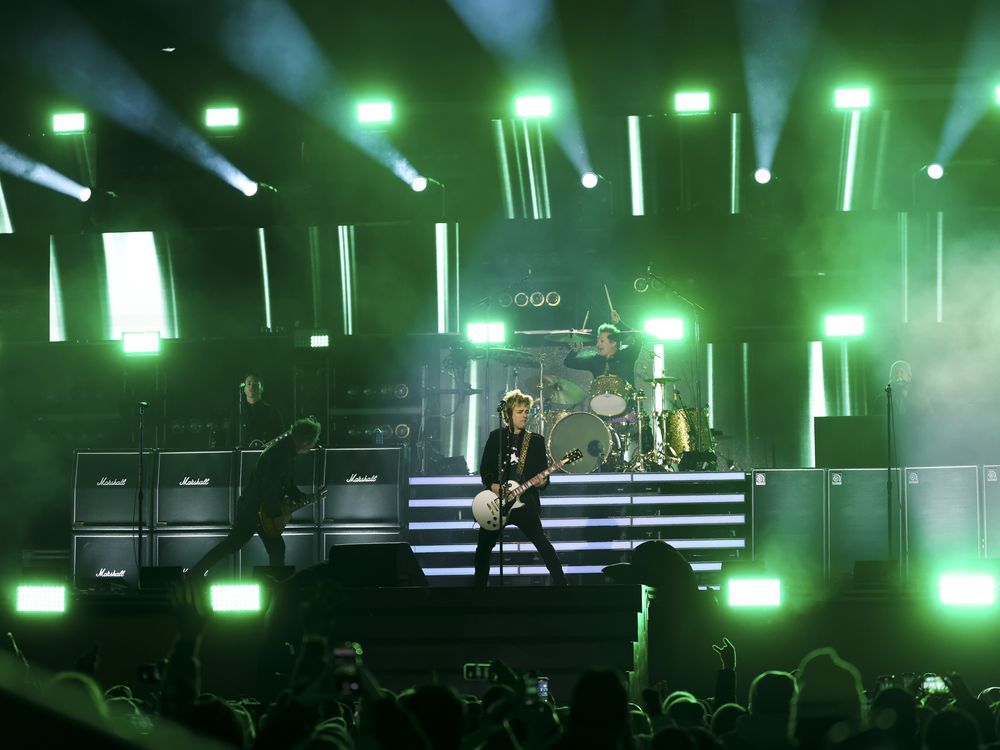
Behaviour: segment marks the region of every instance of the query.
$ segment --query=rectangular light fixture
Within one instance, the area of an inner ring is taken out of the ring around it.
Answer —
[[[314,334],[310,336],[310,348],[329,348],[329,334]]]
[[[369,101],[367,102],[360,102],[357,106],[357,118],[360,123],[378,123],[391,122],[393,118],[393,108],[391,102],[385,101]]]
[[[260,584],[215,584],[210,587],[210,604],[213,612],[258,612],[261,608],[261,597]]]
[[[767,578],[731,578],[726,583],[729,607],[776,607],[781,605],[781,585],[779,579]]]
[[[122,339],[123,351],[127,354],[149,354],[158,353],[160,348],[160,335],[158,331],[147,331],[143,332],[123,332]]]
[[[16,592],[16,611],[20,613],[63,613],[66,609],[66,585],[18,585]]]
[[[552,115],[552,104],[551,97],[543,95],[536,95],[532,96],[521,96],[516,98],[515,103],[515,108],[517,117],[522,118],[546,118]]]
[[[827,337],[859,337],[863,335],[865,331],[865,325],[864,316],[860,314],[835,314],[825,316],[824,330]]]
[[[666,317],[664,318],[652,318],[644,320],[643,330],[661,341],[675,341],[684,339],[684,319],[677,317]]]
[[[996,583],[993,576],[984,574],[943,574],[938,581],[938,590],[939,600],[941,604],[952,606],[991,606],[995,604],[996,592]]]
[[[85,131],[86,123],[86,118],[84,113],[80,112],[74,113],[64,113],[54,114],[52,120],[52,129],[54,133],[80,133]]]
[[[675,94],[674,103],[675,112],[680,113],[706,113],[710,111],[710,96],[709,92],[679,92]]]
[[[1000,85],[997,85],[995,93],[996,103],[1000,105]]]
[[[237,127],[240,123],[240,112],[238,108],[234,107],[228,107],[226,108],[207,108],[205,111],[205,126],[211,128],[225,128]]]
[[[470,342],[475,344],[498,343],[503,343],[505,339],[505,327],[503,322],[489,322],[487,323],[470,323],[467,327],[467,337]]]
[[[838,109],[866,109],[870,107],[871,101],[871,93],[869,88],[840,88],[835,90],[835,107]]]

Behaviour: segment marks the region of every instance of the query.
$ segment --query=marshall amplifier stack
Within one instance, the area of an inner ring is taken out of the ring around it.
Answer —
[[[230,531],[241,486],[245,486],[260,456],[260,451],[210,451],[206,452],[150,452],[144,457],[143,560],[138,560],[137,509],[138,455],[134,452],[77,453],[75,459],[72,556],[74,583],[78,588],[136,588],[140,565],[189,567]],[[286,545],[286,564],[302,568],[326,559],[331,545],[399,541],[404,522],[402,513],[407,474],[402,447],[318,449],[297,457],[295,482],[302,493],[313,494],[325,484],[329,492],[324,504],[304,506],[293,515],[283,535]],[[267,555],[259,538],[255,536],[242,552],[223,561],[209,571],[209,578],[250,577],[254,566],[267,565]]]

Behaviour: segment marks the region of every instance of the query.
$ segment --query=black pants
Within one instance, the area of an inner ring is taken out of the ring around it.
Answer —
[[[201,577],[208,570],[223,558],[238,551],[250,541],[254,534],[260,531],[258,514],[259,502],[254,499],[246,498],[241,496],[237,504],[237,515],[233,528],[229,535],[206,553],[189,571],[188,576]],[[280,566],[284,564],[285,552],[285,544],[282,537],[269,537],[261,534],[261,539],[267,552],[270,566]]]
[[[567,582],[560,562],[551,542],[545,536],[539,515],[529,506],[523,506],[512,511],[509,517],[509,523],[518,527],[535,547],[549,571],[553,584],[562,585]],[[475,586],[486,587],[489,575],[489,563],[490,555],[500,536],[501,531],[490,531],[480,527],[475,558]]]

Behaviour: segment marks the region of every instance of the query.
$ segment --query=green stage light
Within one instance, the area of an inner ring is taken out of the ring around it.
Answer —
[[[357,103],[357,118],[360,123],[384,123],[391,122],[393,118],[393,108],[391,102],[385,101],[369,101]]]
[[[505,327],[503,322],[488,322],[486,323],[470,323],[467,327],[467,336],[470,342],[477,344],[490,344],[503,343],[505,340]]]
[[[871,102],[871,93],[869,88],[858,87],[860,88],[840,88],[835,90],[835,107],[838,109],[847,109],[851,110],[862,109],[869,109]]]
[[[684,319],[676,317],[667,317],[665,318],[652,318],[644,320],[643,330],[661,341],[675,341],[684,339]]]
[[[215,584],[210,587],[210,604],[213,612],[257,612],[261,610],[261,595],[260,584]]]
[[[677,92],[674,98],[674,106],[675,112],[683,114],[706,113],[710,111],[710,96],[709,92]]]
[[[730,607],[778,607],[781,603],[781,584],[779,579],[749,578],[733,578],[726,581],[728,603]]]
[[[859,337],[864,335],[865,329],[864,315],[858,314],[835,314],[825,316],[825,324],[824,328],[826,337]]]
[[[944,169],[942,165],[937,163],[933,163],[927,166],[927,176],[933,180],[940,180],[944,175]]]
[[[995,95],[997,104],[1000,104],[1000,86],[999,84],[996,88]]]
[[[148,331],[144,332],[122,332],[122,339],[123,351],[127,354],[154,354],[159,352],[160,348],[160,335],[158,331]]]
[[[315,334],[310,336],[310,348],[329,348],[329,334]]]
[[[942,574],[938,580],[938,596],[941,604],[951,606],[991,606],[995,604],[996,592],[996,582],[993,576],[984,574]]]
[[[16,611],[20,613],[64,613],[66,609],[66,585],[18,585],[16,592]]]
[[[238,108],[234,107],[227,107],[225,108],[207,108],[205,111],[205,126],[211,128],[231,128],[238,127],[240,123],[240,112]]]
[[[86,118],[84,113],[80,112],[74,113],[64,113],[54,114],[52,120],[52,129],[54,133],[64,134],[73,133],[81,133],[85,131],[86,123]]]
[[[552,112],[552,102],[551,97],[543,95],[535,95],[533,96],[521,96],[516,98],[515,103],[515,108],[517,117],[524,118],[546,118],[551,116]]]

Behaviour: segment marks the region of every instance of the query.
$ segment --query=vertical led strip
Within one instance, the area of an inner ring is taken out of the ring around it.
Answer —
[[[849,357],[849,342],[845,340],[840,342],[840,381],[842,406],[840,416],[852,416],[851,391]]]
[[[743,403],[743,417],[744,439],[746,454],[746,460],[749,465],[752,465],[751,445],[750,438],[751,433],[750,424],[749,369],[749,342],[743,342],[741,345],[741,379]]]
[[[507,154],[506,139],[504,133],[502,120],[493,120],[494,131],[496,141],[498,165],[500,172],[501,190],[506,219],[514,219],[514,210],[511,177]]]
[[[345,335],[352,335],[354,331],[353,319],[355,283],[354,272],[355,268],[354,237],[354,227],[350,225],[338,225],[338,234],[343,320],[343,331]]]
[[[715,410],[714,405],[714,347],[712,343],[707,343],[706,348],[706,364],[708,423],[710,429],[715,428],[714,419]]]
[[[642,165],[641,135],[639,117],[634,115],[627,118],[628,129],[629,167],[630,175],[632,216],[645,216]]]
[[[740,113],[731,113],[730,170],[730,214],[736,214],[740,213],[740,151],[741,117]]]
[[[665,373],[665,349],[663,344],[654,344],[653,347],[654,356],[653,361],[653,377],[656,378],[662,377]],[[663,388],[654,388],[654,410],[657,412],[663,412]],[[665,441],[668,436],[664,436]]]
[[[49,311],[49,342],[65,341],[66,337],[61,286],[55,250],[54,236],[50,235]]]
[[[273,330],[268,266],[265,233],[264,228],[260,227],[258,230],[258,238],[259,252],[262,280],[263,296],[265,315],[265,325],[268,332]]]
[[[936,218],[936,321],[939,323],[943,322],[943,271],[944,249],[943,235],[944,211],[938,211]]]
[[[164,286],[153,233],[148,232],[103,233],[103,238],[109,306],[108,337],[113,340],[120,340],[123,332],[148,331],[159,331],[161,338],[173,338],[175,334],[167,318],[163,292]]]
[[[532,154],[530,134],[528,128],[528,119],[522,120],[523,134],[523,138],[528,176],[528,182],[532,207],[532,219],[540,219],[540,210],[539,197],[536,183],[535,170]]]
[[[850,128],[844,180],[844,190],[841,210],[846,212],[852,210],[853,191],[856,166],[861,113],[861,110],[852,110],[850,116]]]
[[[2,182],[0,182],[0,234],[12,234],[14,231],[11,220],[3,189]]]
[[[814,418],[827,416],[823,356],[823,343],[819,341],[809,342],[808,376],[809,380],[809,406],[808,417],[809,423],[806,431],[808,438],[807,454],[803,458],[806,462],[802,466],[815,466],[815,447]]]
[[[448,296],[449,284],[449,276],[448,227],[447,223],[435,223],[435,230],[437,294],[438,333],[449,333],[449,300]]]
[[[468,399],[468,411],[465,456],[468,463],[470,472],[476,471],[477,465],[472,462],[476,462],[479,413],[480,409],[480,393],[473,393]],[[469,364],[469,374],[471,387],[474,391],[479,389],[479,360],[471,360]]]
[[[538,158],[538,183],[539,189],[541,218],[551,218],[551,211],[547,178],[547,172],[543,139],[540,120],[535,120],[536,137]]]

